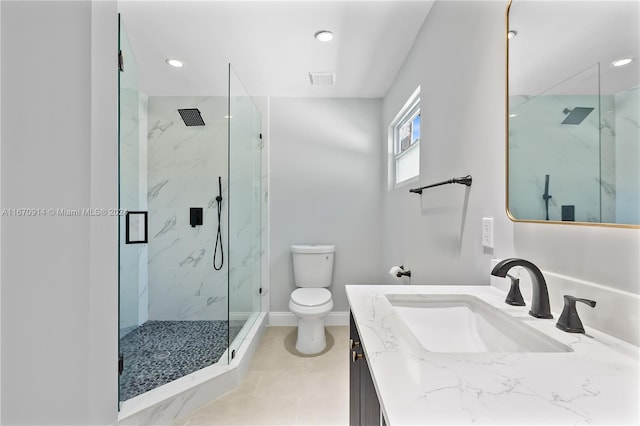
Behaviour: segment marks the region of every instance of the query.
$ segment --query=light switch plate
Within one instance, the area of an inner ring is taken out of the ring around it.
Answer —
[[[487,248],[494,248],[493,227],[493,217],[482,217],[482,245]]]

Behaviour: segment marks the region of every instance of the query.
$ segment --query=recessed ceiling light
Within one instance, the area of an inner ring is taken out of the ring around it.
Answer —
[[[184,66],[184,62],[181,61],[177,59],[175,59],[169,58],[171,59],[167,59],[165,62],[169,65],[176,68],[180,68]]]
[[[327,42],[333,39],[333,33],[330,31],[326,30],[317,31],[314,35],[315,38],[320,41]]]
[[[511,31],[508,31],[508,39],[512,39],[513,38],[517,35],[517,31],[513,30],[509,30]]]
[[[618,67],[630,64],[635,59],[631,58],[624,58],[622,59],[616,60],[611,63],[612,66],[617,67]]]

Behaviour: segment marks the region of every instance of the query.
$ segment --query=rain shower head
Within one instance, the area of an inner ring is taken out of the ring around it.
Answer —
[[[577,125],[581,124],[584,119],[594,110],[594,108],[584,107],[576,107],[572,110],[567,109],[566,107],[563,111],[564,114],[568,114],[564,121],[560,124],[566,124]]]
[[[200,111],[196,108],[192,108],[188,109],[177,109],[186,126],[204,126],[205,124],[202,118]]]

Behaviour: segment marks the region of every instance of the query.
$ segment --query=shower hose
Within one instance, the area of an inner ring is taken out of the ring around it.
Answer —
[[[224,262],[224,255],[222,242],[221,227],[222,201],[221,181],[221,177],[219,177],[219,194],[216,198],[217,204],[217,215],[218,223],[216,240],[214,250],[213,262],[213,266],[215,270],[221,270]],[[220,261],[219,265],[216,265],[216,261],[218,250],[218,246],[220,249]]]

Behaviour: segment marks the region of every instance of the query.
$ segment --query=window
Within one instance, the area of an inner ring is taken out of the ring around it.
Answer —
[[[419,93],[421,88],[419,86],[398,114],[392,123],[390,131],[392,136],[393,150],[393,162],[394,180],[395,186],[418,176],[419,175],[420,155],[420,126],[421,118]]]

